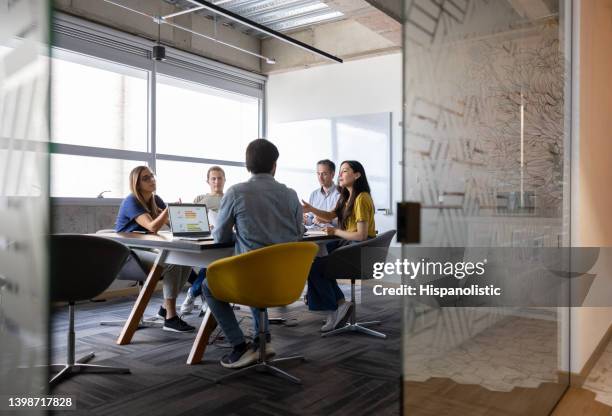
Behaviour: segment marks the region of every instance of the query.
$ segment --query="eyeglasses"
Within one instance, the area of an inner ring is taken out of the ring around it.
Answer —
[[[155,175],[153,174],[149,175],[145,175],[140,178],[141,181],[145,182],[149,182],[155,180]]]

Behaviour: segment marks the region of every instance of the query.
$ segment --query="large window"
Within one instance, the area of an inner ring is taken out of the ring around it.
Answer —
[[[54,49],[52,58],[51,119],[53,133],[51,191],[52,197],[71,197],[94,198],[102,194],[106,197],[124,198],[130,191],[128,178],[130,170],[137,165],[146,164],[156,171],[158,179],[158,193],[168,201],[191,201],[195,196],[210,191],[205,180],[206,170],[213,165],[221,165],[227,174],[227,186],[247,179],[247,173],[244,167],[244,151],[248,142],[259,136],[260,97],[238,92],[245,91],[244,84],[237,83],[237,87],[231,92],[216,85],[208,85],[206,81],[212,79],[214,84],[213,69],[198,66],[200,58],[194,57],[190,71],[183,66],[175,71],[172,65],[166,62],[158,74],[151,60],[141,57],[125,59],[125,54],[110,52],[103,57],[91,55],[105,48],[97,46],[95,50],[82,47],[78,53],[72,50]],[[231,88],[224,79],[222,86]],[[191,58],[177,55],[183,60]],[[208,78],[201,78],[204,71]]]
[[[157,193],[167,202],[181,201],[187,203],[192,202],[196,196],[210,192],[209,186],[206,182],[206,174],[209,168],[214,165],[208,164],[159,160],[156,167],[157,177]],[[249,175],[245,167],[239,166],[233,166],[221,165],[226,175],[226,182],[225,189],[237,183],[248,180]]]
[[[242,160],[245,146],[258,136],[258,116],[259,106],[258,99],[220,90],[158,74],[157,81],[157,153],[223,160]]]
[[[139,69],[77,54],[57,51],[52,61],[51,104],[54,142],[85,146],[142,151],[147,151],[147,72]]]
[[[322,159],[330,159],[338,165],[344,160],[356,160],[362,163],[366,171],[376,209],[391,209],[390,147],[391,139],[391,113],[386,113],[368,114],[286,122],[271,126],[271,138],[278,146],[281,156],[278,163],[277,177],[279,181],[289,184],[305,200],[318,185],[316,174],[316,162]],[[336,175],[341,167],[336,166]],[[337,181],[337,176],[333,179]]]

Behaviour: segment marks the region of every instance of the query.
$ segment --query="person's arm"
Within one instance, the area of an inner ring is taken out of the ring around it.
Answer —
[[[326,229],[328,235],[333,235],[341,238],[346,240],[355,241],[365,241],[368,237],[368,227],[369,225],[367,221],[361,221],[357,223],[357,231],[351,232],[339,229],[334,227],[330,227]]]
[[[313,207],[313,206],[306,202],[302,200],[303,211],[306,213],[312,213],[316,216],[328,222],[331,222],[335,217],[336,219],[336,213],[332,211],[330,212],[321,210]]]
[[[296,204],[295,213],[295,220],[298,238],[301,238],[303,235],[305,230],[304,226],[303,219],[305,216],[303,209],[301,205],[297,196],[297,192],[296,194],[294,190],[293,194],[295,199]]]
[[[233,241],[233,228],[235,223],[234,214],[234,208],[235,200],[233,190],[230,188],[224,197],[222,198],[216,219],[216,223],[213,232],[214,241],[222,243]]]
[[[303,219],[304,225],[308,225],[309,226],[313,224],[313,220],[314,216],[312,213],[309,213],[303,212]],[[308,202],[311,205],[315,204],[314,203],[314,196],[316,191],[315,191],[310,194]]]
[[[159,216],[153,219],[149,213],[144,213],[135,218],[136,223],[153,233],[157,233],[164,225],[168,223],[168,210],[166,207],[160,214]]]

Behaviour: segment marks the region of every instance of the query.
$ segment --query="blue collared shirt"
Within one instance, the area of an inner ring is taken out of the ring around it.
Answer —
[[[248,181],[234,185],[228,189],[221,202],[213,234],[215,242],[230,242],[234,239],[233,227],[235,227],[235,253],[239,254],[270,245],[280,243],[298,241],[302,239],[304,230],[303,223],[303,210],[295,191],[287,186],[276,181],[271,174],[254,174]]]
[[[338,200],[340,196],[340,193],[338,188],[333,182],[332,185],[327,194],[322,186],[312,192],[309,198],[309,204],[318,209],[329,212],[334,211]],[[306,221],[306,225],[310,225],[313,224],[314,215],[310,212],[308,215],[308,220]],[[332,221],[332,226],[337,226],[337,218]]]

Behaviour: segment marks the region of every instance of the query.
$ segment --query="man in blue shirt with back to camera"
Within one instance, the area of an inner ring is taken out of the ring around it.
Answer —
[[[213,235],[216,242],[231,242],[234,238],[233,228],[235,227],[235,253],[240,254],[274,244],[299,241],[303,235],[303,210],[295,191],[274,180],[279,152],[275,145],[266,139],[258,139],[251,142],[246,149],[246,168],[252,175],[248,181],[235,185],[228,189],[221,203]],[[214,298],[205,279],[202,287],[211,311],[232,347],[232,351],[221,359],[221,365],[227,368],[239,368],[247,366],[257,361],[259,347],[257,337],[251,345],[246,343],[243,332],[240,328],[231,305]],[[270,341],[267,313],[265,323],[260,323],[257,310],[252,308],[255,334],[259,332],[259,324],[264,324],[266,331],[266,341]],[[266,344],[266,355],[274,355],[271,344]]]

